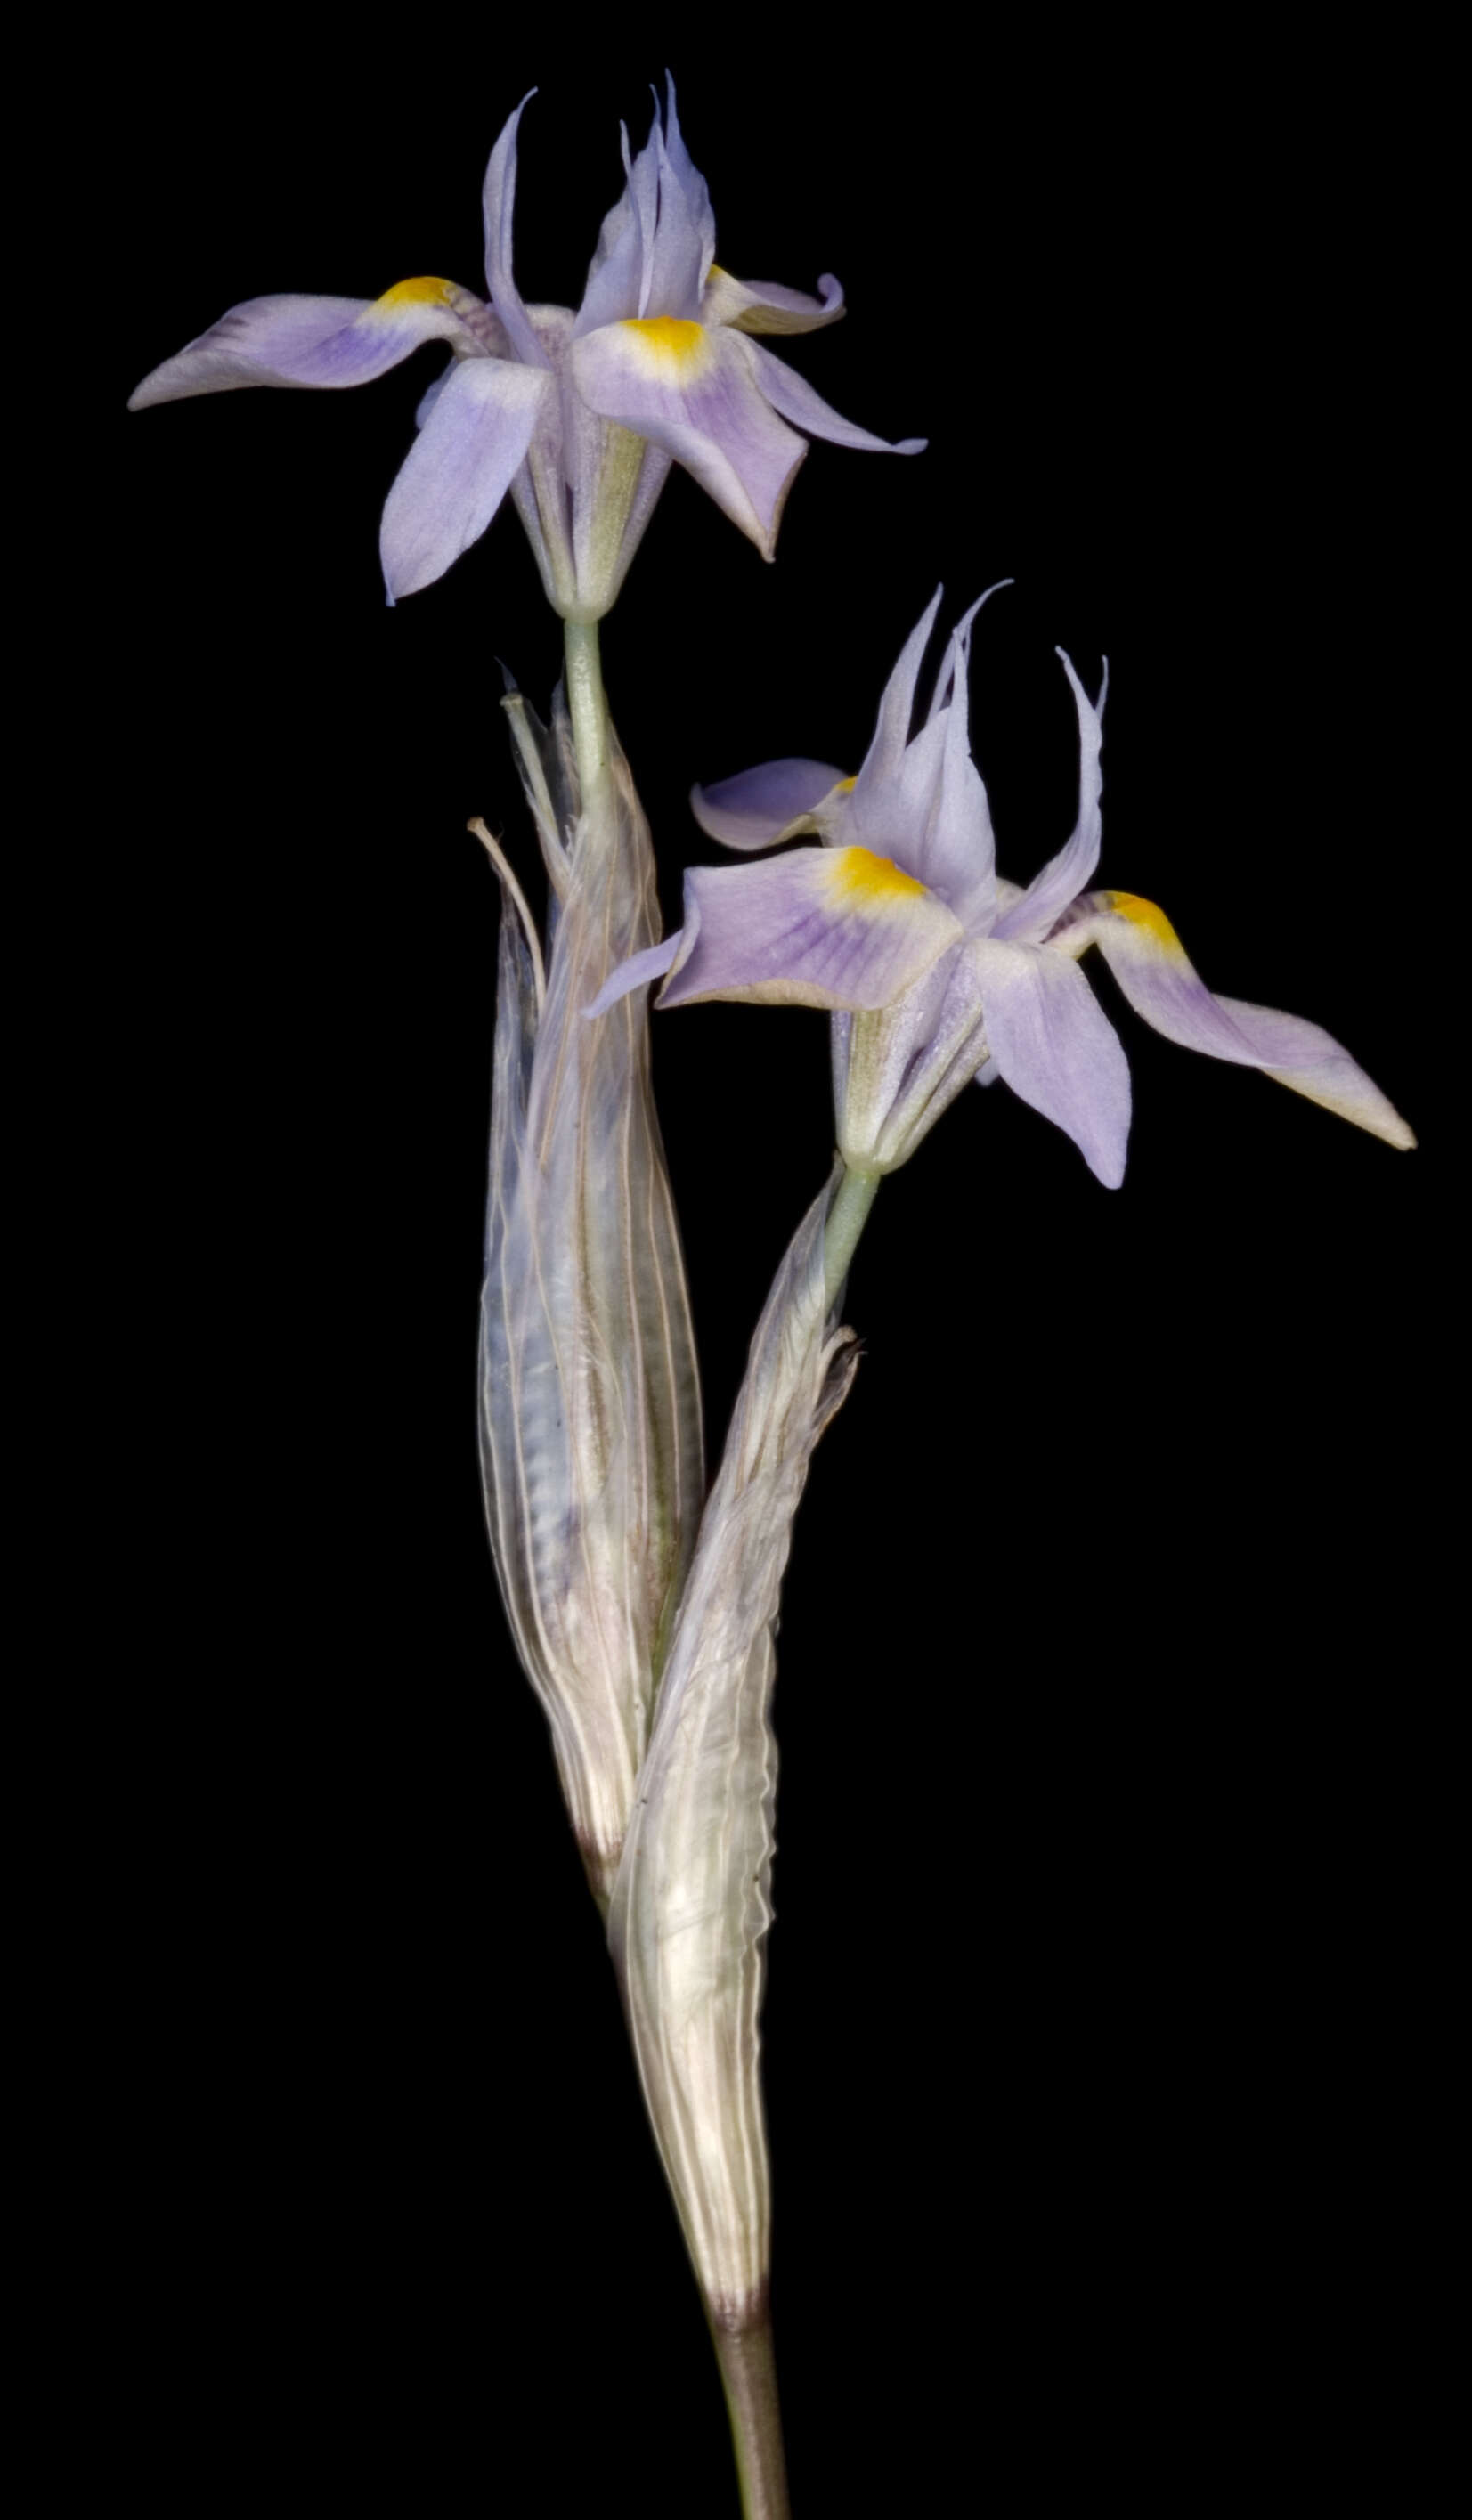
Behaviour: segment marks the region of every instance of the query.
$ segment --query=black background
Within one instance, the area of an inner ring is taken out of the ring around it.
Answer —
[[[1111,2478],[1142,2508],[1406,2473],[1436,2361],[1415,2350],[1421,2123],[1435,2102],[1418,1938],[1445,1856],[1417,1812],[1448,1678],[1425,1625],[1424,1413],[1437,1396],[1427,1197],[1440,1161],[1411,929],[1427,640],[1405,565],[1416,488],[1385,382],[1405,348],[1401,168],[1370,145],[1384,102],[1372,61],[1124,48],[1058,29],[959,54],[935,18],[806,49],[784,27],[669,36],[647,22],[589,53],[551,12],[530,27],[429,22],[358,63],[296,21],[130,57],[98,246],[129,282],[104,433],[123,540],[107,622],[84,631],[116,727],[103,859],[87,873],[117,949],[96,1137],[124,1155],[108,1206],[125,1256],[110,1410],[143,1431],[121,1501],[139,1529],[117,1608],[146,1656],[102,1722],[99,1758],[127,1787],[100,1951],[112,2108],[99,2165],[98,2316],[149,2376],[126,2396],[120,2452],[201,2508],[229,2487],[467,2511],[528,2457],[502,2508],[734,2515],[719,2391],[536,1707],[508,1647],[479,1511],[473,1376],[497,903],[467,816],[484,813],[530,882],[535,858],[499,714],[499,656],[545,706],[559,642],[511,510],[435,589],[384,608],[376,528],[431,360],[352,395],[242,393],[122,418],[129,385],[237,299],[279,288],[373,294],[414,273],[480,281],[478,188],[491,140],[526,86],[515,266],[524,294],[571,302],[619,174],[615,132],[669,58],[729,268],[808,288],[836,269],[851,312],[789,357],[845,416],[931,447],[913,463],[813,446],[771,566],[676,472],[602,638],[609,699],[653,826],[668,918],[699,838],[688,785],[790,750],[858,766],[888,667],[939,578],[950,615],[1003,574],[974,645],[972,728],[1007,875],[1025,881],[1070,828],[1077,755],[1058,642],[1092,687],[1110,654],[1102,879],[1162,901],[1208,982],[1316,1018],[1348,1044],[1423,1135],[1405,1158],[1261,1079],[1171,1048],[1096,981],[1130,1055],[1137,1115],[1121,1192],[1003,1088],[966,1097],[879,1198],[847,1302],[868,1350],[850,1404],[817,1456],[783,1603],[777,1715],[783,1767],[766,2049],[776,2209],[775,2303],[798,2513],[947,2510],[979,2489],[1025,2512]],[[714,1456],[772,1270],[829,1161],[825,1024],[816,1013],[707,1006],[655,1020],[657,1085],[691,1278]]]

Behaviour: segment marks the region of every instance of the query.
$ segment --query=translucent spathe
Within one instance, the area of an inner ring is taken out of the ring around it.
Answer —
[[[858,1353],[852,1333],[830,1322],[825,1289],[824,1230],[839,1175],[838,1169],[789,1245],[752,1341],[748,1366],[686,1586],[610,1911],[610,1940],[647,2103],[695,2269],[715,2325],[737,2333],[761,2319],[769,2262],[770,2186],[759,2077],[760,2018],[771,1898],[777,1756],[770,1708],[775,1670],[774,1629],[792,1526],[813,1448],[850,1387]]]
[[[582,1021],[581,1004],[611,959],[658,932],[652,850],[625,760],[609,735],[607,772],[584,808],[564,717],[546,736],[518,695],[507,700],[551,887],[547,968],[518,888],[496,851],[503,885],[485,1277],[481,1324],[481,1447],[492,1550],[517,1649],[547,1712],[567,1806],[595,1894],[607,1899],[647,1741],[679,1590],[693,1545],[704,1484],[698,1381],[681,1249],[649,1082],[647,1025],[643,1006],[629,1000],[597,1027]]]

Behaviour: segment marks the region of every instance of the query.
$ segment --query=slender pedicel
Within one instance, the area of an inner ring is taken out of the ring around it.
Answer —
[[[854,1253],[883,1175],[845,1166],[825,1230],[825,1269],[826,1297],[831,1306],[839,1300]]]

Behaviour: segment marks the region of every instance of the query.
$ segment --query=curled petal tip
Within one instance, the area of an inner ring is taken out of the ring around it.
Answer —
[[[724,846],[743,851],[760,849],[819,829],[815,810],[844,783],[839,768],[804,757],[784,757],[709,785],[698,783],[690,789],[691,810],[699,827]]]
[[[608,974],[594,999],[580,1010],[584,1017],[590,1019],[600,1016],[638,987],[666,976],[679,957],[685,936],[684,929],[678,929],[659,943],[629,955]]]

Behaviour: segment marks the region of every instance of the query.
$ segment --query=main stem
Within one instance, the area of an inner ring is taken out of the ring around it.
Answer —
[[[598,623],[564,622],[564,648],[567,694],[583,810],[591,808],[596,788],[606,772],[608,724],[601,666]]]
[[[715,2326],[713,2330],[732,2429],[744,2520],[790,2520],[770,2316],[764,2313],[757,2323],[736,2333]]]
[[[827,1219],[825,1234],[825,1266],[826,1301],[831,1306],[837,1299],[882,1176],[846,1168]]]

